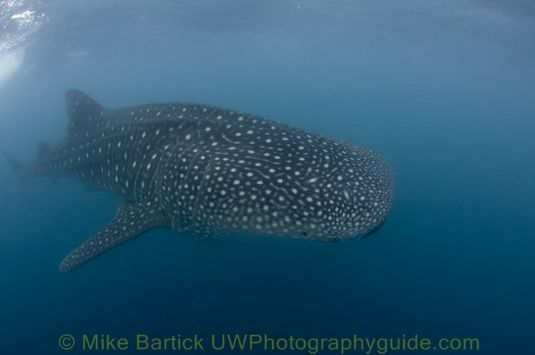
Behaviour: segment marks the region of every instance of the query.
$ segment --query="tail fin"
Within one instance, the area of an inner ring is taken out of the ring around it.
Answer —
[[[10,164],[17,175],[18,177],[22,179],[27,177],[25,173],[25,166],[21,163],[16,160],[12,157],[0,146],[0,152],[6,159]]]

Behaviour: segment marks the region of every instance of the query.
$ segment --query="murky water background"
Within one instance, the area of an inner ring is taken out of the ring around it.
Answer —
[[[267,333],[277,336],[337,336],[350,335],[394,337],[417,334],[429,337],[479,337],[482,354],[533,354],[535,327],[534,239],[535,231],[535,140],[535,6],[529,1],[177,1],[0,1],[0,145],[24,162],[33,159],[37,142],[59,140],[65,132],[64,91],[70,87],[84,90],[108,107],[116,107],[156,101],[192,101],[240,109],[367,146],[383,154],[392,164],[396,177],[396,197],[389,221],[373,239],[334,244],[260,240],[202,241],[156,230],[103,256],[79,270],[64,276],[56,267],[65,254],[108,222],[120,200],[103,192],[86,191],[77,181],[40,179],[19,182],[4,161],[0,163],[0,271],[2,318],[0,350],[7,354],[58,353],[57,339],[60,334],[107,333],[122,337],[145,331],[156,336],[201,333]]]

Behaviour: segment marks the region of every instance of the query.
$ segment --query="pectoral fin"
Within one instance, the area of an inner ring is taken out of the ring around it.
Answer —
[[[120,206],[115,216],[109,225],[104,229],[86,241],[64,258],[59,267],[60,272],[68,272],[76,268],[122,243],[134,238],[151,229],[168,224],[167,218],[157,207],[153,201],[140,201],[125,203]]]

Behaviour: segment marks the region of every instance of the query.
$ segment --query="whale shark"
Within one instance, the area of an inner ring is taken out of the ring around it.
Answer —
[[[20,178],[49,175],[74,177],[93,187],[119,194],[124,199],[110,223],[67,255],[59,265],[60,272],[68,272],[121,244],[158,227],[170,228],[181,234],[202,238],[214,238],[228,236],[271,236],[337,242],[352,238],[363,238],[374,232],[384,223],[391,208],[394,188],[392,170],[384,158],[371,150],[342,140],[312,133],[248,113],[208,105],[191,103],[160,103],[113,109],[105,108],[80,90],[69,90],[66,94],[66,106],[69,122],[66,138],[57,144],[40,143],[37,160],[32,164],[24,165],[7,156]]]

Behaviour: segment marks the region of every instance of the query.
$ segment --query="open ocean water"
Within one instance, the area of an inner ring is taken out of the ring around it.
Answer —
[[[115,249],[69,274],[58,273],[58,264],[66,254],[109,222],[121,198],[101,191],[88,191],[79,180],[41,178],[19,181],[6,160],[0,160],[0,354],[31,354],[96,353],[96,348],[84,349],[84,336],[105,335],[130,340],[129,350],[108,353],[164,353],[134,349],[135,336],[142,333],[154,338],[201,336],[208,352],[210,336],[264,334],[274,338],[318,338],[430,338],[434,348],[443,337],[451,347],[447,352],[431,348],[428,353],[535,354],[535,9],[532,1],[261,0],[49,1],[0,0],[0,146],[25,163],[35,159],[38,141],[56,142],[64,137],[68,119],[65,110],[65,90],[72,88],[83,90],[108,108],[155,102],[182,101],[217,105],[265,116],[290,125],[369,147],[383,155],[393,167],[396,188],[393,207],[385,225],[369,239],[330,243],[272,239],[198,240],[159,228]],[[359,349],[345,353],[425,353],[423,349],[402,351],[376,346],[372,349]],[[73,350],[61,350],[60,336],[73,335]],[[456,347],[466,339],[477,339],[479,350]],[[304,350],[267,350],[267,354],[315,352],[311,347]],[[227,347],[217,353],[263,353],[262,347],[240,352]],[[340,354],[340,350],[324,350],[320,353]]]

